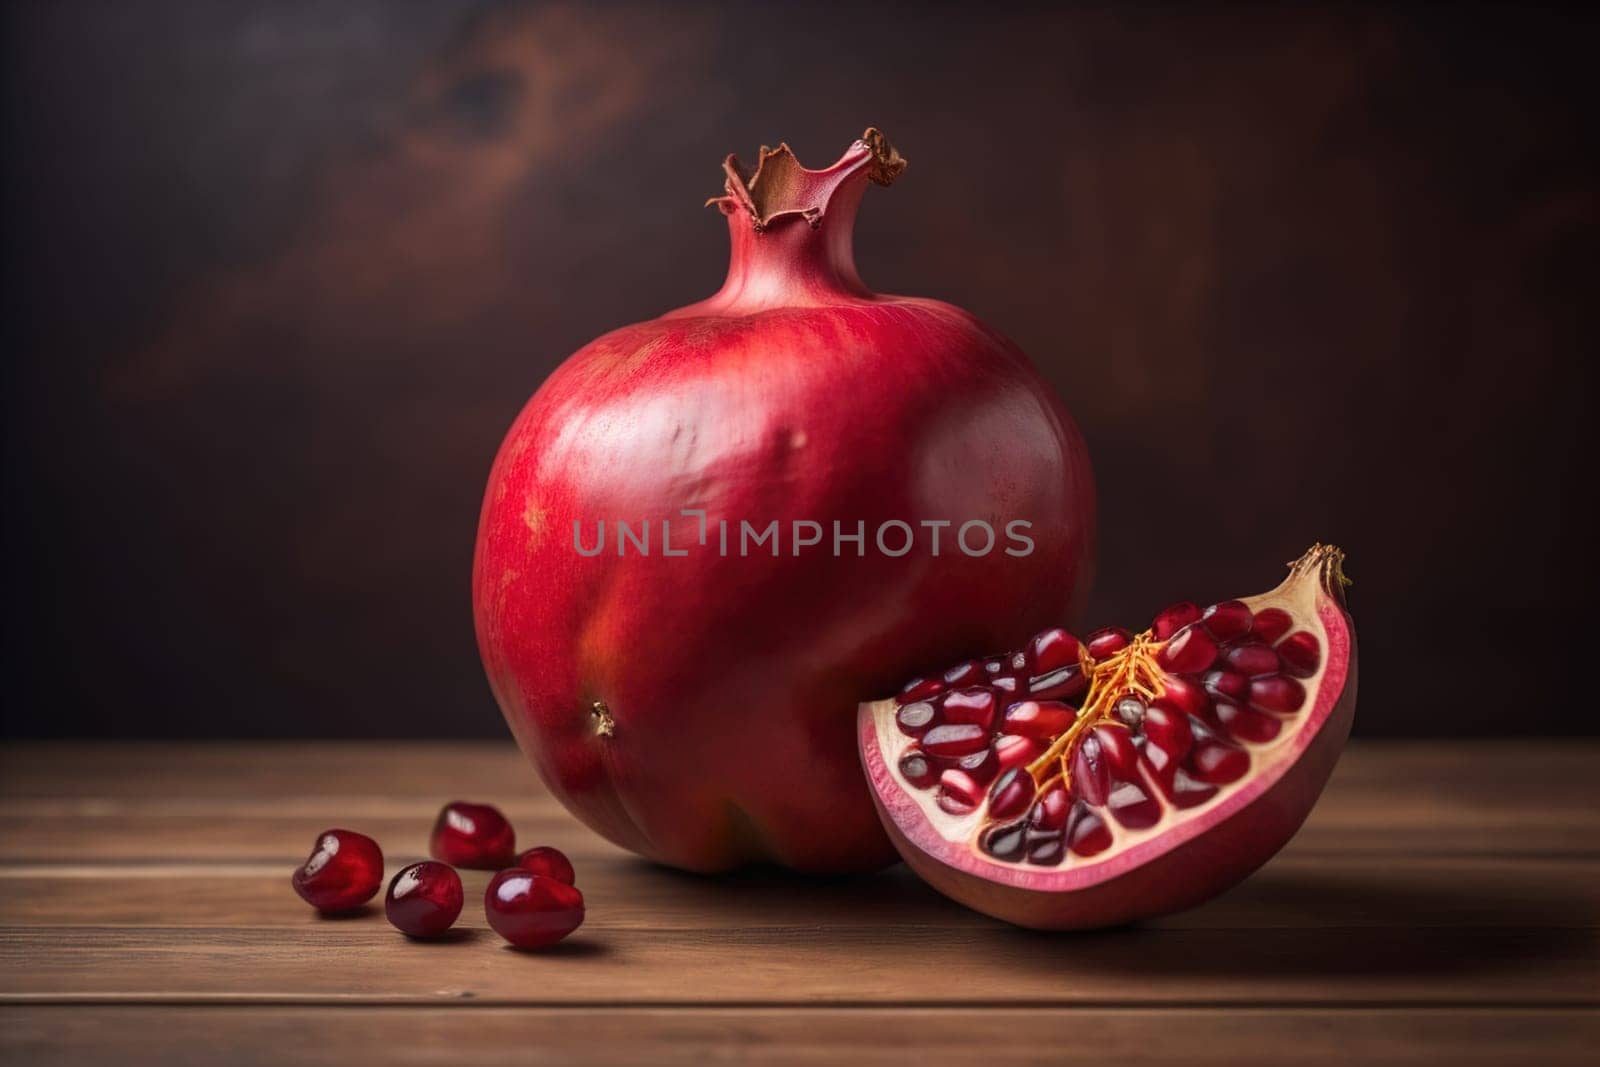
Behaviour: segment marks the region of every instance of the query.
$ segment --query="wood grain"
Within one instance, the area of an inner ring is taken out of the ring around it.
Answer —
[[[756,1062],[976,1061],[1004,1046],[1008,1061],[1196,1062],[1195,1050],[1226,1047],[1233,1062],[1426,1062],[1515,1063],[1534,1050],[1546,1062],[1578,1062],[1600,1019],[1600,744],[1499,742],[1353,745],[1303,833],[1259,874],[1207,906],[1128,929],[1051,937],[1014,930],[943,900],[900,867],[858,878],[804,879],[769,870],[705,879],[650,866],[595,838],[557,806],[509,745],[23,744],[0,747],[0,1055],[13,1062],[70,1063],[119,1056],[129,1062],[266,1061],[437,1060],[677,1063],[721,1056]],[[433,815],[462,785],[505,808],[525,842],[555,843],[575,859],[590,910],[581,932],[551,953],[519,954],[492,936],[476,903],[488,875],[465,871],[469,903],[454,941],[420,946],[397,935],[375,907],[352,919],[319,920],[288,890],[288,876],[319,829],[339,823],[374,834],[393,868],[422,855]]]

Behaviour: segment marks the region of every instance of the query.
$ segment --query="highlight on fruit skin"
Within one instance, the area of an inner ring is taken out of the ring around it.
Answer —
[[[895,698],[860,705],[857,742],[882,823],[906,862],[930,885],[974,909],[1023,926],[1050,929],[1098,928],[1180,910],[1205,901],[1242,880],[1284,846],[1310,813],[1349,734],[1358,686],[1355,632],[1343,602],[1343,551],[1320,543],[1291,565],[1288,578],[1273,591],[1206,607],[1183,601],[1164,608],[1140,634],[1109,627],[1079,638],[1061,629],[1045,630],[1016,652],[958,664],[941,675],[912,679]]]

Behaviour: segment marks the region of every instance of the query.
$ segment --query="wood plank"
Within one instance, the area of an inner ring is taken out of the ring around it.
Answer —
[[[681,1004],[980,1005],[1336,1004],[1585,1006],[1600,1004],[1596,965],[1600,947],[1593,930],[1484,927],[1279,929],[1243,937],[1238,930],[1136,929],[1055,937],[1006,928],[828,927],[801,913],[780,926],[699,929],[621,929],[599,919],[568,941],[544,953],[519,953],[471,922],[452,943],[408,943],[372,912],[361,918],[294,928],[13,927],[0,929],[0,999],[102,1002],[439,1003],[664,1005]]]
[[[158,1063],[179,1067],[227,1062],[247,1067],[290,1062],[337,1067],[366,1063],[442,1064],[702,1064],[708,1062],[875,1065],[1004,1063],[1191,1067],[1198,1062],[1343,1067],[1347,1064],[1418,1065],[1441,1063],[1485,1067],[1535,1062],[1556,1067],[1590,1065],[1600,1038],[1600,1015],[1586,1011],[1311,1010],[921,1009],[568,1010],[479,1008],[328,1009],[261,1007],[25,1007],[0,1008],[0,1059],[43,1067],[87,1063]]]
[[[1369,857],[1348,857],[1336,864],[1288,851],[1233,891],[1195,910],[1149,922],[1147,929],[1378,929],[1464,926],[1539,929],[1600,927],[1600,860],[1410,858],[1404,863]],[[935,927],[1000,928],[994,921],[947,901],[902,868],[856,879],[802,879],[768,871],[711,879],[682,875],[620,854],[573,848],[591,919],[618,930],[703,929],[781,926],[803,916],[831,930],[844,927],[924,928]],[[0,925],[296,928],[322,925],[289,889],[289,864],[192,865],[151,863],[108,868],[97,865],[0,867]],[[481,918],[479,901],[489,873],[463,871],[469,903],[465,919]],[[390,856],[392,871],[417,856]]]

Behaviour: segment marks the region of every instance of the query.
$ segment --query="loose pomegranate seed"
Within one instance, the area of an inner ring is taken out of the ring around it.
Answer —
[[[948,687],[953,688],[981,683],[985,678],[986,673],[981,661],[972,660],[952,668],[944,673],[943,680]]]
[[[920,737],[933,725],[937,717],[937,710],[930,701],[918,701],[901,706],[896,713],[896,725],[901,732],[912,737]]]
[[[1237,780],[1245,774],[1250,764],[1249,756],[1241,749],[1213,739],[1196,742],[1190,754],[1187,766],[1194,778],[1202,782],[1217,784],[1226,784]]]
[[[1283,640],[1277,650],[1288,669],[1289,673],[1303,677],[1314,675],[1320,664],[1320,646],[1316,637],[1307,631],[1298,631]]]
[[[1065,827],[1072,807],[1071,801],[1065,789],[1059,782],[1044,791],[1030,810],[1029,823],[1031,828],[1042,833],[1058,832]]]
[[[329,829],[319,835],[307,860],[292,875],[292,887],[310,905],[322,912],[331,914],[352,910],[364,904],[379,891],[383,872],[383,858],[380,848],[371,837],[343,829]]]
[[[1083,807],[1080,812],[1076,812],[1073,825],[1069,834],[1071,852],[1083,856],[1091,856],[1105,850],[1113,842],[1109,829],[1097,814]]]
[[[1085,692],[1088,687],[1088,678],[1079,666],[1074,665],[1061,668],[1048,674],[1032,678],[1028,686],[1029,694],[1038,699],[1066,700],[1074,698]]]
[[[1080,645],[1077,638],[1064,629],[1054,628],[1036,635],[1028,645],[1026,663],[1030,674],[1036,676],[1047,674],[1065,666],[1080,664]]]
[[[939,776],[937,770],[921,752],[913,749],[902,755],[898,763],[898,769],[907,782],[917,788],[927,788],[932,786]]]
[[[385,910],[389,922],[406,935],[416,938],[433,938],[442,934],[452,926],[461,912],[464,898],[461,880],[455,870],[445,864],[433,861],[422,861],[403,868],[390,882],[385,899]]]
[[[1164,641],[1181,629],[1201,619],[1201,612],[1198,606],[1191,602],[1184,601],[1172,604],[1156,615],[1152,625],[1152,629],[1155,639]]]
[[[1035,783],[1025,768],[1015,768],[1002,775],[995,783],[990,792],[989,811],[991,818],[1007,819],[1021,814],[1032,805],[1035,795]]]
[[[1102,660],[1128,647],[1132,639],[1132,634],[1123,628],[1108,627],[1096,631],[1090,634],[1085,643],[1085,647],[1092,658],[1096,660]]]
[[[1038,701],[1030,700],[1011,705],[1005,713],[1003,723],[1007,733],[1043,740],[1054,738],[1067,730],[1076,719],[1076,710],[1063,703],[1052,701]]]
[[[1157,652],[1157,661],[1161,667],[1172,673],[1187,674],[1203,670],[1213,663],[1217,655],[1217,645],[1205,628],[1198,626],[1190,626],[1178,632]]]
[[[987,786],[1000,772],[998,759],[993,749],[988,747],[979,751],[960,758],[957,763],[957,767],[968,774],[981,787]]]
[[[1241,706],[1219,702],[1216,706],[1216,715],[1218,722],[1233,738],[1258,743],[1269,741],[1276,737],[1281,729],[1281,720]]]
[[[1204,689],[1215,701],[1241,701],[1245,699],[1249,685],[1249,679],[1244,675],[1224,670],[1215,670],[1207,673],[1204,678]]]
[[[1065,854],[1064,834],[1057,831],[1049,834],[1029,833],[1027,840],[1027,853],[1026,858],[1028,863],[1041,866],[1058,866]]]
[[[897,696],[897,703],[904,704],[926,700],[944,691],[945,686],[941,678],[917,678],[908,683]]]
[[[1133,782],[1124,781],[1116,784],[1110,792],[1106,806],[1119,823],[1131,830],[1145,829],[1156,824],[1161,818],[1161,808],[1141,786]]]
[[[1250,685],[1249,704],[1258,710],[1285,713],[1297,711],[1304,704],[1305,694],[1303,686],[1294,679],[1279,675],[1253,679]]]
[[[987,731],[993,722],[995,711],[995,701],[993,695],[987,688],[961,688],[951,693],[944,699],[942,709],[943,717],[947,722],[977,724]]]
[[[1205,692],[1196,684],[1186,679],[1169,676],[1164,680],[1164,688],[1160,699],[1175,707],[1186,714],[1200,714],[1210,703]]]
[[[1293,620],[1287,612],[1279,608],[1266,608],[1255,615],[1251,632],[1256,639],[1270,646],[1275,644],[1293,627]]]
[[[1043,751],[1044,746],[1031,738],[1008,734],[998,737],[993,746],[999,768],[1003,771],[1028,764]]]
[[[517,857],[516,866],[533,873],[553,878],[570,885],[575,884],[575,871],[569,859],[559,850],[550,846],[539,846],[525,851]]]
[[[524,949],[544,947],[560,941],[580,926],[585,916],[584,902],[581,892],[571,885],[517,868],[512,868],[496,874],[489,883],[485,893],[485,912],[490,926],[511,944]]]
[[[433,829],[430,842],[430,854],[436,859],[454,866],[475,869],[499,869],[511,865],[515,853],[513,829],[501,812],[491,805],[460,802],[452,802],[442,809]]]
[[[1204,611],[1202,618],[1204,626],[1217,641],[1223,642],[1231,641],[1251,631],[1253,617],[1249,608],[1238,600],[1230,600],[1211,605]]]
[[[1263,645],[1244,644],[1229,649],[1223,658],[1232,669],[1247,677],[1257,677],[1277,673],[1281,666],[1278,653]]]
[[[1027,831],[1025,823],[1018,822],[1005,825],[993,826],[987,829],[980,838],[980,847],[990,855],[1002,860],[1013,861],[1021,858],[1026,842]]]
[[[1126,697],[1117,701],[1112,712],[1119,721],[1131,728],[1140,728],[1147,710],[1145,704],[1136,697]]]
[[[929,755],[944,758],[955,758],[979,751],[987,747],[987,731],[983,726],[971,723],[941,724],[928,731],[922,739],[922,750]]]

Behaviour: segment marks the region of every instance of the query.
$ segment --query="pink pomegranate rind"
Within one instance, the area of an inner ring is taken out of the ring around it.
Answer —
[[[1293,567],[1289,580],[1274,591],[1241,602],[1281,626],[1278,609],[1290,607],[1295,624],[1310,624],[1320,658],[1318,669],[1305,675],[1305,704],[1286,715],[1271,717],[1284,725],[1267,743],[1251,743],[1233,734],[1230,741],[1251,754],[1250,769],[1237,781],[1219,786],[1220,794],[1190,810],[1178,810],[1144,769],[1142,783],[1163,807],[1153,827],[1131,831],[1105,816],[1106,831],[1116,837],[1091,856],[1064,854],[1049,865],[999,860],[984,851],[978,836],[1004,820],[988,820],[982,807],[964,816],[969,823],[954,822],[947,798],[912,785],[893,767],[920,744],[895,727],[896,700],[862,705],[858,718],[858,746],[883,824],[905,861],[931,886],[974,909],[1023,926],[1048,929],[1098,928],[1181,910],[1207,900],[1246,877],[1273,856],[1297,831],[1318,798],[1348,737],[1356,699],[1357,662],[1354,630],[1342,605],[1342,552],[1318,545]],[[1174,687],[1174,702],[1190,703],[1201,699],[1181,681]],[[1309,666],[1311,641],[1301,638],[1290,653]],[[1002,789],[986,803],[1001,802],[1010,816],[1015,800]],[[1219,618],[1219,632],[1232,624]]]

